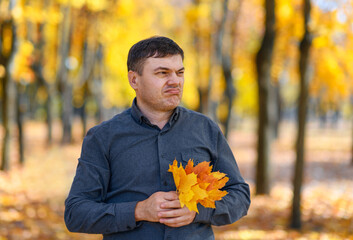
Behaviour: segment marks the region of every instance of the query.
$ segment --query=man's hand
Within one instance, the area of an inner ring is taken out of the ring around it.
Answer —
[[[164,224],[170,227],[179,227],[187,225],[193,222],[194,219],[196,215],[196,211],[191,211],[185,206],[181,208],[179,200],[177,200],[179,199],[167,202],[161,204],[161,208],[167,210],[165,211],[159,212],[158,215],[160,218],[159,222]]]
[[[169,201],[174,201],[178,199],[177,193],[173,192],[157,192],[153,194],[150,197],[143,201],[137,203],[135,211],[135,217],[136,221],[142,221],[159,222],[159,218],[158,213],[166,210],[161,208],[161,204],[166,202]]]
[[[175,192],[156,192],[147,199],[143,201],[137,203],[135,211],[135,217],[136,221],[142,221],[159,222],[171,227],[178,227],[190,224],[194,219],[196,214],[194,211],[190,211],[185,207],[181,208],[177,193]]]

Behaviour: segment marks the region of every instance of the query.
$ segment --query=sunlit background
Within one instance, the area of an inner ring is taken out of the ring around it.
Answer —
[[[247,217],[232,225],[215,229],[217,239],[353,239],[353,0],[347,0],[199,0],[46,0],[0,0],[0,101],[1,105],[0,152],[0,240],[35,239],[102,239],[97,235],[75,234],[67,232],[63,220],[63,204],[73,178],[83,137],[89,128],[113,116],[130,106],[134,97],[134,92],[128,83],[126,61],[129,48],[141,39],[157,35],[167,36],[175,40],[185,51],[185,81],[182,105],[205,114],[218,123],[228,139],[241,171],[252,190],[252,204]],[[298,159],[299,120],[302,116],[306,121],[303,148],[303,179],[300,183],[300,226],[293,227],[292,204],[295,166]],[[258,141],[263,123],[267,134],[265,147],[268,163],[259,167]],[[298,114],[300,99],[304,100],[307,115]],[[304,21],[304,3],[310,4],[307,21]],[[271,17],[271,2],[274,8],[274,18],[266,23],[266,16]],[[255,176],[262,169],[265,175],[263,179]],[[309,40],[306,50],[303,39]],[[259,91],[263,85],[265,92]]]

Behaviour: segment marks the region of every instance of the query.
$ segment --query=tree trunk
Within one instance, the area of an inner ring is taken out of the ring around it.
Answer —
[[[86,134],[87,130],[87,122],[86,105],[87,99],[91,94],[89,87],[94,78],[94,71],[96,62],[97,54],[96,55],[97,49],[97,45],[96,43],[92,44],[93,43],[89,44],[87,33],[88,29],[86,29],[85,33],[83,34],[85,35],[83,47],[83,59],[81,79],[81,86],[83,93],[83,103],[80,112],[81,119],[83,132],[83,138]],[[85,27],[87,28],[90,26],[89,25]]]
[[[102,75],[104,67],[103,56],[103,45],[99,42],[96,51],[96,58],[97,70],[94,75],[93,85],[92,92],[93,95],[97,104],[96,122],[100,123],[101,122],[106,119],[105,118],[105,113],[104,115],[105,109],[103,104],[103,100],[102,85]]]
[[[47,97],[47,101],[45,103],[46,116],[47,132],[47,141],[48,145],[51,145],[52,143],[53,122],[52,112],[51,108],[52,98],[52,92],[50,87],[49,84],[46,83],[45,85],[47,93],[48,93]]]
[[[214,62],[217,62],[216,43],[217,45],[217,33],[218,32],[214,31],[208,35],[209,47],[209,56],[210,60],[208,62],[209,75],[208,76],[208,86],[207,91],[209,96],[207,101],[207,114],[214,122],[218,122],[217,110],[218,104],[212,97],[212,89],[214,86],[214,80],[212,72]],[[216,2],[212,0],[211,4],[210,2],[211,6],[210,21],[211,23],[215,21],[214,18],[215,13],[214,12]]]
[[[232,53],[233,55],[232,47],[233,41],[229,40],[234,36],[228,36],[232,34],[225,34],[226,30],[226,24],[229,11],[228,8],[228,0],[224,0],[222,8],[223,9],[223,13],[218,32],[217,37],[216,54],[218,61],[222,68],[223,75],[225,80],[226,86],[224,97],[224,101],[226,102],[227,106],[227,113],[226,118],[222,120],[222,124],[224,127],[224,134],[226,138],[228,137],[230,126],[231,115],[232,113],[233,99],[235,95],[235,91],[233,83],[232,70],[233,61],[232,60]],[[227,39],[224,38],[227,36]]]
[[[225,127],[224,132],[225,137],[228,138],[229,133],[231,129],[231,121],[232,117],[233,101],[236,96],[236,89],[234,86],[234,80],[232,74],[232,72],[234,65],[233,57],[235,53],[236,27],[240,13],[241,7],[244,0],[239,0],[237,6],[236,11],[231,11],[233,10],[228,9],[228,2],[224,0],[223,5],[224,17],[227,18],[228,16],[228,33],[224,35],[227,37],[224,42],[223,46],[226,46],[226,49],[222,51],[222,68],[224,77],[226,82],[226,86],[225,93],[228,109],[227,108],[228,113],[226,118],[224,122]]]
[[[87,120],[86,105],[88,94],[88,82],[85,82],[84,86],[83,87],[84,95],[83,104],[80,109],[80,114],[82,126],[82,130],[83,138],[86,134],[87,130]]]
[[[271,120],[270,121],[272,124],[271,128],[272,130],[271,137],[272,135],[273,139],[277,139],[279,134],[279,127],[281,119],[281,102],[280,89],[279,84],[271,84],[272,90],[271,94],[269,95],[273,98],[269,101],[272,103],[273,103],[273,109],[270,110],[270,115]]]
[[[53,120],[51,107],[52,101],[52,95],[54,95],[53,90],[52,90],[50,85],[46,82],[42,74],[42,68],[40,65],[41,61],[40,60],[37,70],[37,66],[34,70],[37,79],[40,85],[40,86],[44,87],[45,90],[47,94],[47,98],[45,102],[45,109],[46,115],[47,135],[47,144],[50,145],[52,144],[52,118]]]
[[[38,81],[40,86],[44,87],[45,90],[47,94],[47,99],[45,103],[46,120],[47,128],[47,141],[48,145],[51,145],[52,141],[52,114],[51,109],[52,97],[54,94],[54,92],[52,88],[48,82],[44,79],[43,72],[43,64],[44,58],[42,48],[43,50],[44,43],[43,34],[44,24],[39,24],[36,29],[37,33],[37,37],[35,43],[35,47],[37,50],[38,54],[35,59],[35,61],[32,65],[31,67],[36,76],[36,78]]]
[[[65,83],[62,95],[62,121],[63,127],[62,144],[68,144],[72,142],[72,130],[73,112],[72,99],[72,95],[73,89],[72,84],[68,83]],[[67,78],[67,74],[65,74],[65,78]]]
[[[70,7],[65,6],[63,10],[64,18],[61,31],[62,33],[59,51],[60,59],[60,64],[58,72],[57,80],[59,84],[59,91],[60,89],[62,99],[61,116],[63,127],[62,143],[65,144],[71,143],[72,139],[72,126],[73,116],[72,95],[73,87],[68,78],[68,69],[66,65],[66,61],[69,55],[70,42],[71,34],[71,11]]]
[[[5,66],[5,71],[4,75],[1,79],[2,83],[2,121],[4,136],[3,135],[1,161],[0,170],[5,171],[9,169],[9,144],[10,138],[9,115],[9,97],[8,92],[10,79],[9,70],[9,64],[15,49],[15,27],[12,19],[7,19],[0,23],[0,65]],[[12,36],[11,41],[9,48],[5,49],[4,42],[4,35],[9,33],[10,32]],[[11,5],[9,9],[12,9]]]
[[[8,89],[9,76],[6,68],[6,72],[5,75],[2,79],[2,91],[3,89],[2,96],[2,121],[4,136],[3,135],[2,147],[1,166],[0,170],[5,170],[5,171],[9,169],[9,157],[8,159],[9,151],[9,131],[8,110],[8,93],[7,89]]]
[[[300,44],[300,57],[299,61],[300,81],[300,88],[298,108],[298,132],[296,146],[296,151],[297,157],[296,157],[294,177],[293,183],[294,187],[293,200],[291,222],[291,227],[297,229],[301,229],[301,189],[303,180],[304,160],[305,133],[306,119],[307,113],[308,91],[309,76],[308,73],[309,54],[312,38],[310,31],[309,33],[308,25],[310,18],[310,13],[311,7],[310,0],[304,0],[304,23],[305,31],[304,35]]]
[[[256,194],[269,194],[270,190],[270,160],[269,158],[270,154],[271,132],[271,127],[269,115],[271,102],[269,97],[271,80],[271,70],[273,50],[275,38],[275,0],[265,0],[265,7],[266,14],[265,23],[265,34],[260,48],[256,58],[256,64],[257,70],[259,111],[258,118],[258,140],[257,151],[258,153],[256,175]]]
[[[235,47],[236,25],[240,12],[241,7],[243,0],[238,1],[238,5],[235,12],[228,10],[228,6],[226,1],[224,1],[223,6],[223,11],[228,12],[229,20],[229,32],[227,35],[227,50],[223,51],[222,64],[223,74],[225,78],[226,84],[225,96],[226,96],[228,103],[228,114],[225,121],[225,137],[228,138],[229,133],[231,126],[232,112],[233,104],[233,100],[236,95],[236,90],[234,86],[234,80],[232,75],[232,71],[234,64],[233,60],[233,56],[235,51]]]
[[[228,73],[228,66],[225,64],[223,64],[224,56],[223,52],[228,50],[230,49],[224,49],[224,38],[226,29],[226,21],[228,13],[228,0],[223,0],[222,5],[222,17],[218,27],[218,29],[216,37],[216,48],[215,52],[217,59],[218,64],[222,67],[222,69],[223,75],[225,79],[226,85],[226,90],[224,91],[227,91],[228,85],[227,79],[226,78],[225,73]],[[228,132],[227,126],[225,125],[225,121],[221,118],[221,122],[224,128],[224,133],[225,137]],[[227,104],[229,107],[229,99],[227,99]],[[227,115],[228,117],[230,113],[228,111]],[[220,101],[224,101],[223,99]],[[226,69],[223,68],[224,66]],[[227,110],[229,109],[228,107]]]
[[[351,145],[351,164],[353,167],[353,113],[352,116],[352,124],[351,128],[352,126],[352,130]],[[351,100],[352,105],[351,103],[352,109],[352,113],[353,111],[353,97]],[[353,225],[353,220],[352,223]]]
[[[202,79],[200,79],[200,55],[201,51],[200,47],[201,37],[199,36],[197,31],[193,31],[193,43],[195,51],[195,58],[197,59],[195,62],[195,70],[196,74],[195,74],[199,81],[197,91],[198,89],[199,99],[199,105],[197,111],[203,113],[207,112],[204,110],[207,109],[207,102],[205,102],[207,92],[202,84]],[[193,3],[197,9],[198,6],[200,1],[198,0],[194,0]],[[196,21],[195,28],[199,27],[198,26]]]
[[[25,111],[24,100],[23,102],[24,86],[19,82],[17,82],[16,85],[16,120],[18,131],[18,137],[19,157],[19,162],[22,166],[23,164],[25,159],[24,158],[24,143],[23,124],[23,119]]]
[[[199,22],[199,20],[197,20],[192,27],[193,27],[194,30],[192,31],[193,39],[193,44],[195,51],[195,75],[198,80],[198,85],[197,89],[199,98],[199,105],[197,109],[197,111],[202,113],[207,114],[208,109],[209,97],[209,84],[208,80],[210,79],[205,79],[204,75],[202,74],[201,73],[202,68],[206,66],[200,66],[200,61],[204,56],[205,58],[205,51],[210,53],[211,55],[211,50],[207,51],[207,50],[204,45],[207,45],[207,38],[201,36],[199,31],[197,30],[200,29]],[[198,8],[200,4],[200,0],[193,0],[192,2],[196,9],[197,8]],[[207,36],[211,36],[211,33],[208,33]],[[211,57],[209,57],[208,61],[211,61]]]
[[[222,62],[222,68],[226,83],[225,95],[227,100],[228,108],[228,113],[224,123],[225,128],[224,129],[224,134],[227,139],[229,134],[230,128],[231,118],[232,114],[233,100],[235,96],[235,89],[233,85],[233,78],[231,73],[232,69],[231,67],[232,65],[231,61],[230,56],[224,56]]]

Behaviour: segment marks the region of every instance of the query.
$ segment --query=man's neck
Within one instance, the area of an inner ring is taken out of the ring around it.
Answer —
[[[154,109],[144,105],[137,103],[137,105],[139,109],[145,117],[147,117],[151,124],[157,125],[161,130],[169,120],[174,110],[175,109],[168,111],[158,111]]]

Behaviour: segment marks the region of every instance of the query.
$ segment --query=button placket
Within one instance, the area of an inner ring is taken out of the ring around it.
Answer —
[[[166,169],[167,159],[167,155],[165,151],[163,137],[164,135],[162,131],[158,136],[159,157],[160,171],[161,187],[164,191],[168,189],[168,182],[166,177],[167,175]]]

